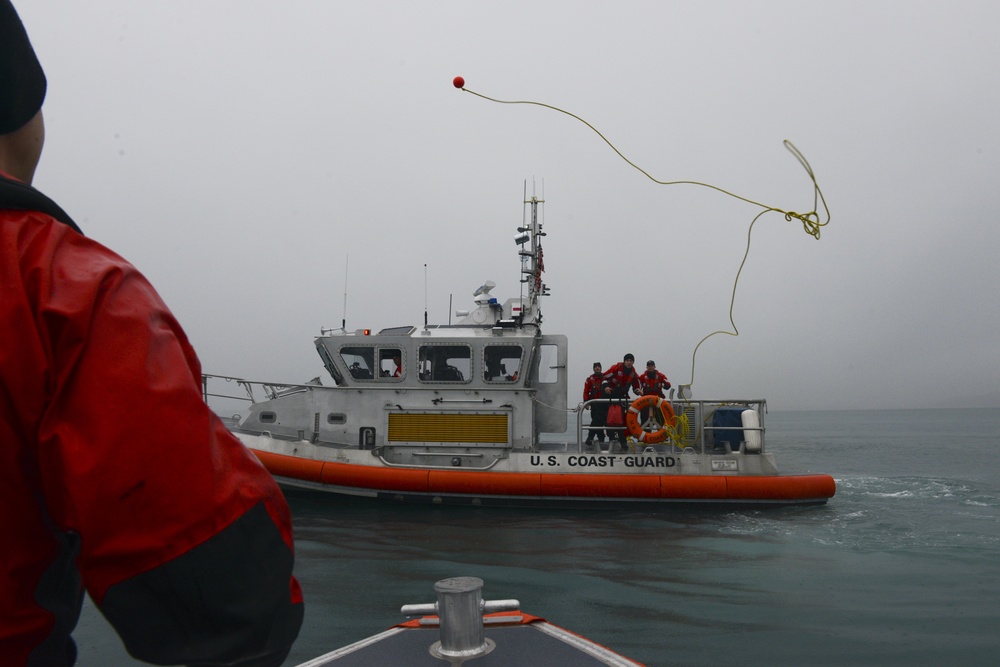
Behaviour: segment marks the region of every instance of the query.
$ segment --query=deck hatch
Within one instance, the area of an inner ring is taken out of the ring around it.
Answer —
[[[496,443],[503,444],[508,442],[508,414],[414,413],[391,413],[388,417],[388,442],[450,442],[473,443]]]

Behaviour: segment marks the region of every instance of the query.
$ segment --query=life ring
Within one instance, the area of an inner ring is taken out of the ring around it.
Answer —
[[[668,438],[667,426],[672,427],[676,425],[676,416],[669,401],[655,395],[647,395],[637,398],[629,407],[626,416],[626,424],[629,434],[642,442],[653,444],[662,442]],[[663,417],[664,427],[657,431],[650,432],[644,431],[639,421],[639,411],[651,407],[659,409]]]

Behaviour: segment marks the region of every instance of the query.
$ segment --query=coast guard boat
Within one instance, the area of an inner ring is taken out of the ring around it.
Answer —
[[[826,474],[780,474],[765,439],[765,399],[692,400],[689,389],[667,399],[644,396],[624,405],[627,423],[617,428],[625,437],[622,445],[587,444],[583,438],[585,409],[596,400],[570,408],[567,403],[567,337],[542,333],[540,299],[545,295],[540,198],[525,196],[524,218],[516,236],[523,294],[500,303],[491,293],[495,286],[491,280],[474,291],[474,309],[457,313],[455,323],[422,326],[401,326],[379,330],[324,330],[314,343],[332,383],[276,384],[207,374],[203,380],[206,401],[221,398],[249,400],[248,409],[227,419],[227,425],[281,484],[341,494],[426,503],[547,507],[643,503],[822,504],[835,494],[835,481]],[[221,381],[234,382],[246,391],[246,397],[215,392]],[[568,434],[572,413],[576,414],[575,432]]]

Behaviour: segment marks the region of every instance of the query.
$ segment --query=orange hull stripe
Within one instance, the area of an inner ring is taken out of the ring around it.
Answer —
[[[328,462],[324,464],[322,480],[325,484],[360,488],[399,491],[425,492],[429,490],[428,479],[430,471],[424,470],[380,468]]]
[[[591,475],[550,474],[541,476],[541,495],[555,497],[581,497],[648,498],[660,498],[660,477],[652,475],[617,475],[613,474]]]
[[[795,476],[767,477],[726,477],[728,497],[738,499],[765,499],[784,500],[806,498],[832,497],[835,492],[835,481],[828,475],[799,475]]]
[[[323,462],[303,458],[295,457],[257,450],[251,450],[269,472],[274,475],[316,482],[320,482],[323,465]]]
[[[699,475],[695,476],[678,475],[669,477],[662,477],[662,497],[674,499],[722,499],[727,498],[727,492],[726,478],[721,476],[711,476]]]
[[[429,476],[429,486],[432,491],[446,493],[483,494],[536,496],[541,495],[541,475],[537,473],[506,473],[433,470]]]
[[[388,491],[547,497],[702,499],[709,500],[787,500],[829,498],[835,494],[836,486],[832,477],[826,474],[758,476],[703,475],[580,474],[477,472],[465,470],[424,470],[372,467],[313,460],[253,450],[260,461],[274,475],[338,486]]]

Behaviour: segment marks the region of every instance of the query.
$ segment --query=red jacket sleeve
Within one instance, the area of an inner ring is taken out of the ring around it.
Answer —
[[[293,547],[289,510],[273,479],[207,408],[200,394],[200,365],[180,326],[147,281],[132,266],[107,249],[57,224],[25,226],[19,247],[26,294],[35,315],[44,399],[37,423],[36,455],[47,510],[59,530],[79,535],[78,568],[88,592],[116,628],[132,655],[153,663],[278,664],[297,635],[302,616],[301,591],[292,575]]]

